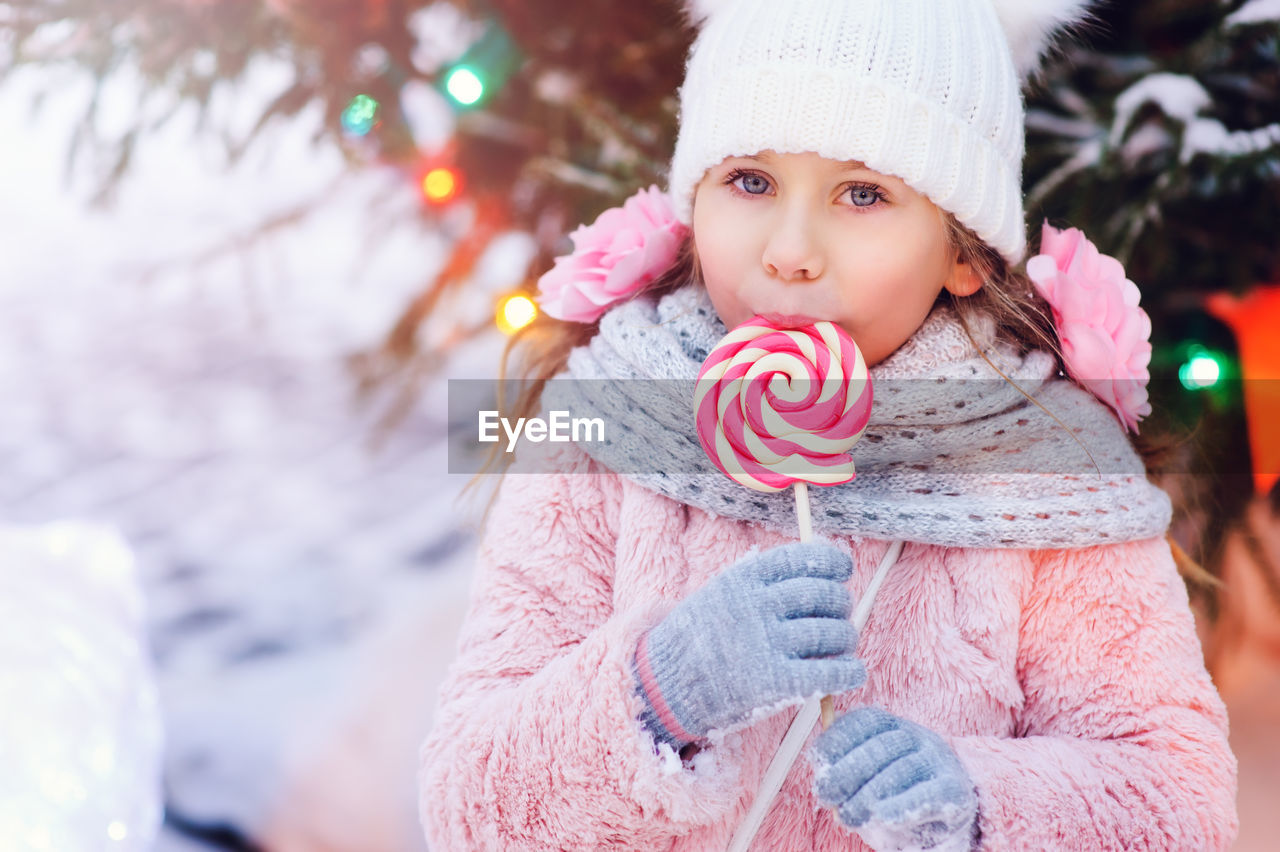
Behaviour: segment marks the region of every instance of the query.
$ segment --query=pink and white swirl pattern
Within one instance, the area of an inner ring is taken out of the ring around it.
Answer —
[[[866,430],[873,399],[871,379],[863,356],[849,335],[830,321],[794,329],[779,329],[757,316],[732,330],[718,343],[704,363],[696,385],[694,404],[697,432],[704,450],[721,471],[744,486],[763,492],[777,492],[799,482],[821,485],[838,485],[855,479],[854,463],[848,452]]]

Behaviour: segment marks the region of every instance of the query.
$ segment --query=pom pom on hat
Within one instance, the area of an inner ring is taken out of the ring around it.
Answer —
[[[1016,69],[1024,79],[1035,72],[1054,41],[1065,33],[1095,19],[1088,9],[1092,0],[991,0],[1004,31],[1013,56]]]

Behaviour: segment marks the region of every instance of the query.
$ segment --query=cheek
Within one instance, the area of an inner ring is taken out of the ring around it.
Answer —
[[[930,239],[899,239],[863,244],[863,250],[846,258],[846,275],[861,283],[861,289],[868,294],[875,307],[888,310],[891,315],[913,316],[933,304],[942,288],[947,272],[945,245]]]
[[[700,256],[702,278],[709,297],[720,318],[727,328],[732,328],[749,318],[749,313],[743,304],[739,283],[743,278],[714,259]]]
[[[846,328],[858,342],[870,364],[878,363],[892,353],[913,334],[923,322],[941,290],[945,271],[938,255],[944,255],[944,246],[931,237],[899,230],[891,234],[881,234],[849,244],[842,256],[842,283],[845,294]]]
[[[847,257],[842,278],[851,283],[845,291],[857,293],[862,308],[887,318],[910,312],[911,307],[923,300],[931,303],[936,293],[928,294],[932,287],[932,267],[921,263],[921,258],[908,252],[892,250],[882,242]]]
[[[855,262],[860,262],[868,272],[884,279],[930,286],[936,283],[940,286],[946,275],[948,254],[945,240],[940,228],[934,229],[928,228],[917,222],[913,227],[898,227],[889,232],[861,242]]]
[[[746,319],[739,297],[742,283],[745,279],[745,254],[741,243],[724,224],[731,221],[728,216],[718,215],[713,202],[696,205],[693,224],[694,242],[702,277],[712,302],[726,326],[732,327]]]

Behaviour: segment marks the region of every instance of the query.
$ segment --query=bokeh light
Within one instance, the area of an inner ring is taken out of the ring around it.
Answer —
[[[375,125],[377,112],[379,104],[373,97],[363,94],[354,97],[343,111],[341,118],[342,125],[347,132],[360,136],[366,135]]]
[[[456,197],[460,190],[460,177],[455,170],[445,167],[437,167],[428,171],[422,182],[423,191],[428,201],[434,204],[444,204]]]
[[[1194,347],[1187,361],[1179,368],[1178,377],[1183,386],[1189,390],[1198,390],[1213,387],[1221,379],[1222,371],[1221,363],[1215,355],[1200,347]]]
[[[449,95],[459,104],[465,106],[470,106],[475,104],[483,97],[485,89],[484,83],[474,70],[465,66],[460,66],[450,71],[445,81],[445,88]]]
[[[539,312],[535,303],[528,296],[521,294],[515,294],[505,298],[500,302],[496,317],[498,327],[506,334],[512,334],[533,322]]]

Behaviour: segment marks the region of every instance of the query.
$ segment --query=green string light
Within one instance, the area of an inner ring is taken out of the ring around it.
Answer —
[[[376,115],[379,105],[375,99],[365,94],[361,94],[354,97],[344,110],[341,117],[343,128],[349,133],[360,136],[366,135],[373,127],[376,121]]]
[[[447,70],[439,80],[438,86],[454,107],[461,109],[478,108],[495,97],[523,61],[520,52],[505,29],[496,21],[489,21],[484,31]]]
[[[451,98],[461,106],[471,106],[477,103],[483,98],[485,91],[485,86],[484,82],[475,70],[464,65],[456,67],[449,72],[445,81],[445,88]]]
[[[1223,376],[1223,366],[1221,357],[1199,345],[1193,345],[1189,351],[1187,360],[1179,367],[1178,377],[1183,387],[1189,390],[1202,390],[1211,388],[1217,385]]]

